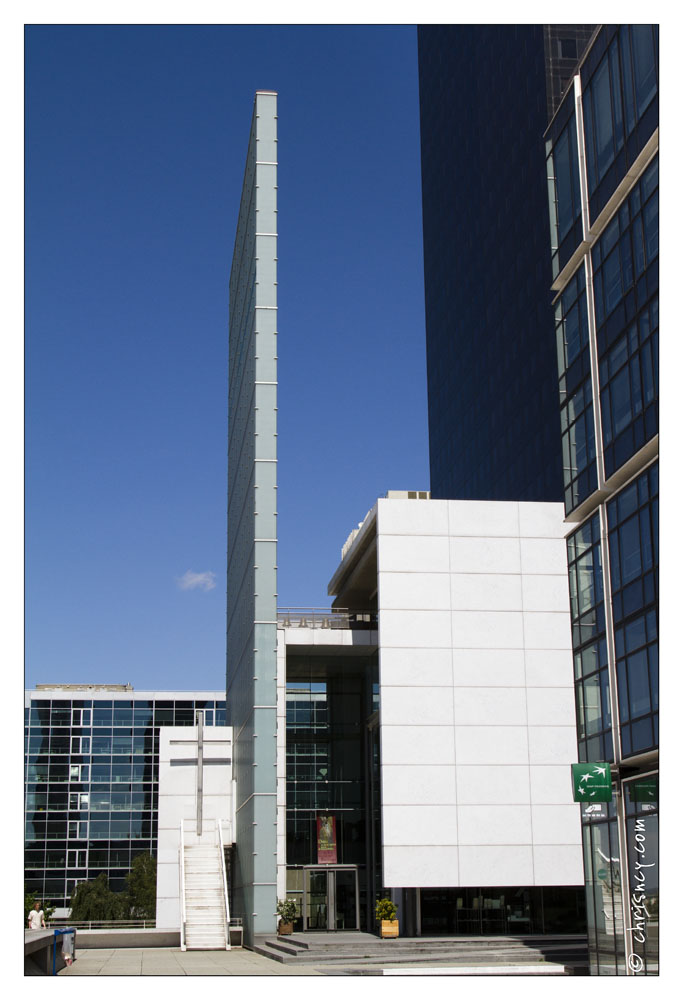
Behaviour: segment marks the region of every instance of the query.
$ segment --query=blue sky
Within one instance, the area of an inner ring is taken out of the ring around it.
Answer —
[[[347,534],[386,489],[428,488],[428,469],[416,35],[414,26],[55,26],[29,27],[26,38],[25,422],[26,686],[44,682],[130,682],[137,688],[222,688],[225,666],[227,355],[228,280],[254,91],[274,88],[279,94],[279,605],[329,606],[326,589]]]

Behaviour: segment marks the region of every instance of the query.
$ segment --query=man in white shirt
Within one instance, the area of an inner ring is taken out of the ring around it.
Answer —
[[[38,930],[45,927],[44,911],[40,907],[40,902],[36,901],[33,909],[29,912],[28,921],[29,930]]]

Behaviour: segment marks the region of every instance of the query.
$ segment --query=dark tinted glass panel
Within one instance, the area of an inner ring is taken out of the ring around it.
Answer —
[[[449,25],[420,27],[418,32],[431,492],[435,498],[558,500],[562,497],[561,441],[554,378],[556,370],[553,344],[546,336],[553,314],[548,292],[552,281],[552,265],[547,253],[549,227],[547,170],[543,160],[542,137],[548,121],[543,30],[539,25]],[[566,155],[558,169],[561,192],[561,207],[563,232],[575,215],[572,138],[568,133]],[[477,101],[459,99],[454,81],[477,79]],[[501,85],[502,66],[507,80],[516,80],[516,86]],[[504,150],[505,170],[498,167]]]

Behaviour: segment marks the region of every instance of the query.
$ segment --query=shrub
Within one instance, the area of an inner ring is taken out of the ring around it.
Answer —
[[[287,898],[283,900],[278,900],[276,911],[284,923],[293,923],[297,914],[297,906],[295,900],[291,898]]]
[[[375,914],[377,922],[384,921],[393,921],[396,917],[398,908],[395,902],[388,898],[383,898],[376,901]]]

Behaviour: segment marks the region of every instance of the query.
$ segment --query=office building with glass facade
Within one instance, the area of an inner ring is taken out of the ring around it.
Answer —
[[[137,692],[127,685],[66,685],[41,685],[25,694],[25,886],[59,912],[68,908],[75,884],[105,873],[113,890],[122,892],[134,858],[141,853],[157,855],[158,818],[159,729],[166,726],[194,726],[196,710],[203,710],[207,725],[225,726],[225,697],[223,692]]]
[[[657,25],[602,25],[595,34],[548,129],[546,154],[551,226],[551,255],[560,397],[565,513],[571,529],[567,536],[579,760],[610,762],[614,781],[614,799],[602,807],[582,808],[583,840],[591,972],[602,975],[658,973],[659,896],[658,821],[658,235],[658,29]]]
[[[493,500],[561,501],[562,497],[562,455],[557,407],[555,353],[546,331],[552,322],[551,265],[547,255],[548,212],[546,179],[542,165],[544,131],[593,28],[589,25],[507,25],[430,25],[418,27],[423,224],[431,497],[437,498]]]

